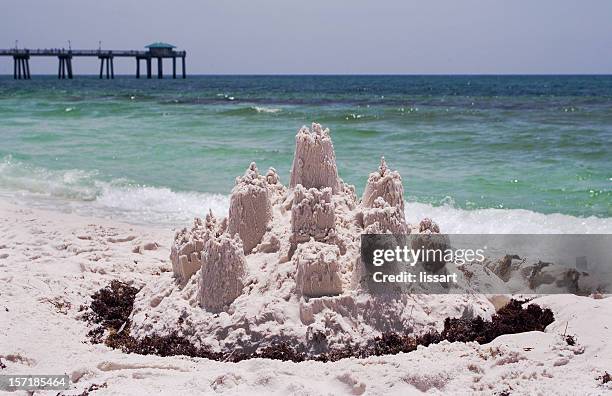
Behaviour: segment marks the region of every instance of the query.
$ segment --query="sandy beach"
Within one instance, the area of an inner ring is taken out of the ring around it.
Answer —
[[[0,274],[2,337],[0,358],[5,366],[2,374],[24,374],[33,373],[68,374],[74,384],[72,389],[63,394],[75,394],[101,386],[100,394],[201,393],[224,392],[231,395],[247,392],[255,394],[420,394],[466,393],[499,394],[510,390],[515,394],[603,394],[612,389],[596,379],[612,366],[612,349],[607,341],[612,335],[611,298],[595,299],[570,295],[542,297],[533,301],[554,311],[555,321],[544,333],[534,332],[503,336],[486,345],[443,342],[405,354],[363,359],[346,359],[332,363],[308,362],[296,363],[257,359],[228,363],[179,356],[163,357],[125,354],[102,345],[92,345],[85,336],[90,329],[81,318],[80,307],[89,304],[91,295],[115,278],[139,286],[153,282],[171,271],[169,256],[173,230],[138,227],[114,221],[32,209],[2,200],[0,204]],[[570,347],[562,337],[563,332],[576,336],[576,345]]]
[[[176,5],[160,0],[87,2],[22,0],[3,7],[0,16],[0,228],[0,394],[72,396],[205,395],[472,395],[485,396],[612,395],[612,58],[601,49],[610,47],[612,2],[549,1],[323,2],[184,1]]]
[[[388,395],[485,396],[612,395],[612,58],[601,49],[610,47],[612,2],[543,1],[328,2],[183,1],[175,5],[162,0],[86,2],[22,0],[3,7],[0,16],[0,228],[0,395],[107,396],[190,395]]]

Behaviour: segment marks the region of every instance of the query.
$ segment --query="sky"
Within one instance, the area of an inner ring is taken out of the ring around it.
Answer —
[[[154,41],[169,42],[187,51],[187,72],[191,74],[612,74],[612,0],[600,0],[300,0],[129,0],[0,0],[0,48],[22,47],[33,48],[68,47],[68,39],[73,49],[97,49],[100,40],[104,49],[139,49]],[[57,59],[34,58],[30,62],[32,74],[57,73]],[[76,75],[97,73],[99,65],[96,57],[73,60]],[[116,74],[135,73],[135,61],[131,59],[115,59]],[[12,73],[12,59],[0,56],[0,74]],[[164,70],[171,70],[169,59]]]

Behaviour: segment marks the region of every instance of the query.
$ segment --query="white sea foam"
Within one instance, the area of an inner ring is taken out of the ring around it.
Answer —
[[[612,234],[612,218],[601,218],[593,217],[583,218],[560,214],[545,214],[519,209],[492,209],[466,210],[448,205],[438,206],[415,202],[406,202],[406,218],[409,223],[416,223],[426,216],[434,219],[445,233],[470,234],[568,234],[596,233]],[[215,215],[226,216],[229,209],[229,196],[218,194],[187,192],[176,192],[166,188],[144,187],[117,188],[109,187],[92,203],[100,209],[113,215],[120,215],[128,221],[143,219],[156,224],[177,224],[188,223],[196,216],[204,216],[211,209]]]
[[[272,108],[266,107],[254,106],[252,107],[256,112],[261,113],[277,113],[282,111],[282,109],[278,108]]]
[[[433,219],[439,224],[442,231],[451,234],[580,234],[587,233],[612,234],[612,218],[600,218],[592,216],[587,218],[577,217],[557,213],[553,214],[544,214],[522,209],[487,209],[469,210],[461,209],[450,205],[436,206],[415,202],[408,202],[406,206],[406,218],[409,223],[413,223],[425,217],[429,217]]]
[[[491,209],[467,210],[448,205],[438,206],[415,202],[406,202],[406,218],[409,223],[416,223],[426,216],[434,219],[445,233],[454,234],[576,234],[589,233],[612,234],[612,218],[601,218],[593,217],[583,218],[560,214],[544,214],[522,209]],[[165,224],[178,224],[190,222],[193,217],[205,215],[210,209],[215,215],[226,216],[229,209],[229,196],[218,194],[187,192],[176,192],[166,188],[145,187],[119,188],[110,187],[93,203],[101,209],[116,214],[121,214],[127,219],[148,219],[150,223]]]
[[[142,223],[179,225],[190,223],[194,217],[202,217],[211,210],[215,215],[226,216],[229,205],[229,196],[217,194],[190,192],[175,192],[168,188],[148,187],[136,186],[138,187],[118,188],[109,187],[95,200],[95,207],[104,212],[109,212],[111,216],[119,214],[129,222]]]
[[[98,172],[88,172],[83,170],[75,169],[56,171],[29,165],[16,161],[9,155],[3,158],[3,160],[0,164],[0,188],[4,189],[13,190],[86,201],[95,200],[99,187],[96,178]]]
[[[124,179],[116,179],[109,181],[100,180],[98,172],[90,172],[76,169],[64,170],[51,170],[22,163],[7,156],[0,164],[0,195],[13,200],[39,208],[74,212],[85,215],[108,218],[114,218],[124,221],[137,224],[170,225],[180,225],[190,223],[195,216],[203,216],[211,209],[215,215],[226,216],[229,205],[229,197],[218,194],[191,192],[177,192],[165,187],[155,187],[133,184]]]

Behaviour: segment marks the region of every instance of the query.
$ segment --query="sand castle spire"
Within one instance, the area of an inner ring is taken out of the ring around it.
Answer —
[[[388,166],[384,157],[382,155],[378,170],[370,174],[365,188],[362,200],[363,211],[361,215],[362,217],[363,226],[367,233],[390,232],[394,234],[405,234],[410,232],[405,219],[403,187],[401,177],[399,172],[391,170]]]
[[[290,186],[293,188],[300,184],[306,188],[321,188],[330,187],[333,193],[340,191],[340,182],[337,169],[335,154],[328,128],[323,129],[320,124],[313,123],[310,130],[304,126],[298,132],[296,136],[296,145],[294,158],[291,171]]]
[[[381,157],[381,161],[377,172],[374,172],[369,175],[362,199],[362,204],[366,207],[374,207],[375,200],[380,197],[390,205],[399,208],[403,214],[404,208],[404,194],[402,182],[399,172],[393,171],[388,167],[384,157]]]
[[[386,163],[385,158],[384,156],[381,156],[381,159],[379,167],[379,172],[381,176],[385,176],[384,175],[387,171],[389,169]]]

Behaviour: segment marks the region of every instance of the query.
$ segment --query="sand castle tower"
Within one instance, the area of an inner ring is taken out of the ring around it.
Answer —
[[[246,265],[246,260],[243,251],[243,247],[241,242],[237,235],[233,238],[226,233],[214,238],[209,239],[205,247],[205,252],[202,257],[202,264],[201,279],[199,293],[202,306],[213,312],[219,312],[232,303],[242,292],[244,286],[243,281]]]
[[[298,295],[309,297],[317,297],[338,295],[342,293],[342,282],[339,275],[339,262],[340,253],[337,246],[318,242],[313,240],[300,245],[293,259],[295,261],[297,270],[296,279],[296,287]]]
[[[405,220],[404,205],[404,195],[402,181],[399,172],[390,170],[387,165],[383,156],[377,172],[374,172],[369,175],[362,200],[363,212],[363,227],[366,229],[377,230],[383,233],[390,232],[394,234],[406,234],[410,232]],[[372,228],[375,222],[377,226]]]
[[[291,247],[290,258],[294,249],[293,257],[296,267],[296,290],[299,295],[311,297],[331,296],[341,294],[342,284],[339,274],[339,265],[340,249],[334,243],[336,221],[333,195],[340,192],[342,188],[337,169],[334,150],[328,129],[323,129],[320,124],[313,123],[310,129],[303,127],[297,132],[295,153],[291,173],[290,187],[293,188],[293,200],[291,208]]]
[[[270,196],[270,192],[267,187],[267,178],[259,174],[255,163],[251,163],[244,176],[236,179],[236,184],[232,191],[230,202],[228,228],[229,233],[233,235],[237,233],[241,238],[245,254],[250,253],[252,249],[260,243],[262,237],[266,232],[268,223],[272,218],[272,206]],[[268,176],[274,179],[274,173]]]
[[[314,188],[306,189],[299,183],[294,190],[294,198],[291,210],[291,228],[294,242],[299,243],[308,241],[311,237],[318,241],[323,241],[335,227],[334,205],[332,201],[332,189],[328,187],[321,189]]]
[[[225,221],[219,222],[210,211],[203,222],[200,218],[194,218],[194,223],[191,229],[184,228],[176,233],[170,256],[174,275],[180,282],[185,282],[196,272],[202,267],[202,253],[206,244],[210,238],[215,236],[223,232],[226,225]]]
[[[406,223],[404,212],[397,207],[392,206],[381,197],[379,197],[374,200],[372,207],[363,211],[363,226],[367,233],[385,233],[389,232],[393,234],[408,234],[410,231]],[[377,226],[373,228],[374,224]]]
[[[315,188],[319,189],[327,187],[331,188],[333,194],[340,190],[340,182],[338,175],[334,150],[328,129],[323,129],[320,124],[313,123],[310,129],[303,127],[299,130],[296,136],[296,145],[290,180],[290,187],[295,188],[299,183],[306,188]]]

